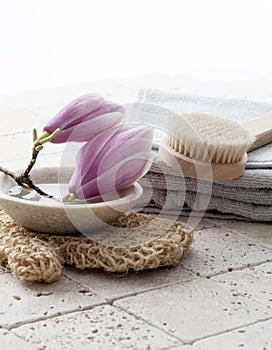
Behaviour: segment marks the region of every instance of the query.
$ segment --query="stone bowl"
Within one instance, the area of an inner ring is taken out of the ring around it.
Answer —
[[[85,235],[89,235],[109,226],[113,221],[138,204],[143,194],[143,189],[137,182],[129,187],[118,192],[118,196],[108,197],[106,202],[98,197],[93,202],[66,203],[53,199],[49,199],[45,198],[41,200],[40,196],[34,192],[34,198],[30,200],[10,195],[10,190],[18,184],[10,177],[0,172],[0,205],[2,209],[18,223],[27,228],[34,231],[39,232],[55,234],[76,234],[81,233]],[[48,167],[46,168],[37,168],[31,171],[31,176],[35,184],[67,184],[73,172],[73,168],[68,168]]]

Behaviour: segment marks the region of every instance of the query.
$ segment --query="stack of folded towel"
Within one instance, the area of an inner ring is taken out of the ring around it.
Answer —
[[[157,155],[151,169],[142,181],[147,198],[151,199],[148,208],[154,211],[162,210],[175,214],[181,211],[186,212],[193,210],[194,215],[203,215],[203,211],[210,217],[246,219],[258,221],[272,221],[272,143],[259,149],[249,153],[247,166],[243,176],[238,179],[226,181],[210,183],[206,181],[190,178],[185,178],[161,161]],[[185,95],[155,90],[141,90],[137,100],[138,105],[136,119],[156,124],[160,124],[159,118],[165,119],[170,112],[191,111],[199,111],[226,117],[241,123],[254,119],[261,115],[272,111],[272,105],[259,102],[244,100],[213,98]],[[154,149],[156,153],[158,142],[163,135],[163,131],[157,131],[155,139]],[[135,110],[132,116],[135,121]]]

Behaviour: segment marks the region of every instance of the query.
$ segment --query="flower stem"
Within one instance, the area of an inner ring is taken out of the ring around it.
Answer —
[[[34,145],[32,151],[32,156],[31,160],[23,174],[24,177],[27,177],[35,164],[39,153],[43,148],[43,144],[52,140],[60,131],[60,129],[56,129],[52,134],[50,134],[47,132],[45,132],[38,138],[36,129],[33,129],[33,137]]]
[[[46,193],[33,183],[33,182],[29,175],[25,177],[23,174],[18,176],[14,179],[20,186],[26,187],[35,191],[42,196],[44,196],[48,198],[52,198],[55,196]]]
[[[39,146],[35,146],[35,143],[34,146],[32,150],[32,156],[31,160],[28,165],[26,169],[23,173],[24,178],[25,177],[29,176],[29,174],[36,162],[38,155],[41,150],[42,149],[37,147]]]
[[[33,129],[33,141],[34,145],[32,151],[32,155],[31,160],[23,173],[19,175],[1,166],[0,167],[0,171],[11,177],[15,180],[19,186],[26,187],[35,191],[39,194],[48,198],[53,198],[53,196],[46,193],[34,184],[29,174],[36,162],[39,153],[43,148],[43,144],[52,140],[60,131],[60,129],[56,129],[52,134],[45,132],[39,137],[38,137],[36,129]]]
[[[71,202],[75,201],[76,197],[74,193],[69,193],[69,194],[63,197],[62,200],[64,202]]]
[[[16,173],[9,170],[4,167],[0,166],[0,171],[11,177],[16,181],[15,179],[17,178],[17,174]]]

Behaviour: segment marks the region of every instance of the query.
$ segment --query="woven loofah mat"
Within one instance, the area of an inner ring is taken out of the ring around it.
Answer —
[[[137,213],[128,213],[119,218],[112,227],[96,234],[89,238],[81,235],[77,236],[62,236],[34,233],[20,226],[0,209],[0,264],[8,266],[12,274],[22,280],[50,283],[58,279],[61,275],[64,264],[73,266],[79,269],[92,268],[100,268],[113,273],[126,273],[130,270],[138,271],[146,269],[153,269],[164,266],[176,265],[185,251],[189,249],[192,242],[192,231],[189,226],[181,222],[174,223],[167,219],[158,218],[154,216]]]

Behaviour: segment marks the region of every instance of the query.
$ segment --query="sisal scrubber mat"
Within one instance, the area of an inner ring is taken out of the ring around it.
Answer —
[[[124,215],[114,222],[114,227],[110,227],[101,232],[95,234],[90,238],[82,235],[74,236],[60,236],[31,232],[19,225],[8,216],[5,212],[0,210],[0,264],[8,266],[12,274],[22,280],[51,283],[60,277],[64,265],[74,266],[79,269],[94,268],[100,268],[112,273],[126,273],[130,270],[138,271],[146,269],[154,269],[159,267],[176,265],[184,253],[191,246],[193,233],[189,226],[181,222],[174,223],[168,219],[159,218],[152,215],[131,212]]]

